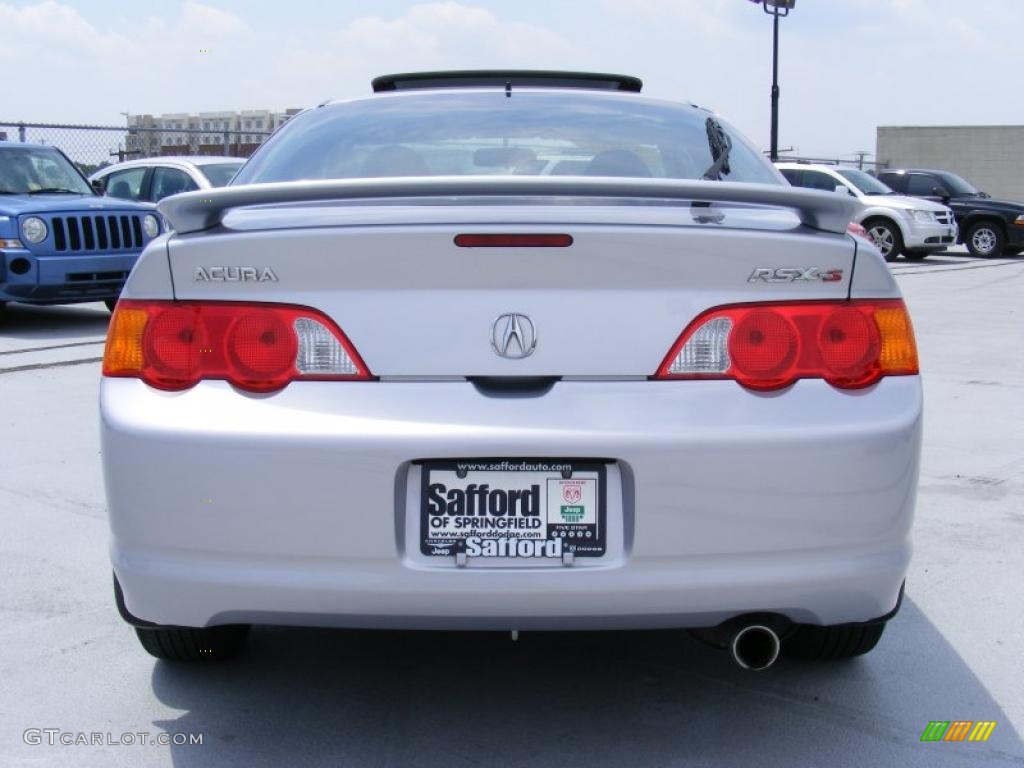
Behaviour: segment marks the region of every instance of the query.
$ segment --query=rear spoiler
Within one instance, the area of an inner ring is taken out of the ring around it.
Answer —
[[[159,202],[158,209],[178,233],[197,232],[217,227],[230,209],[250,206],[329,201],[420,198],[433,200],[457,197],[552,197],[676,200],[707,204],[744,204],[786,208],[795,210],[804,226],[823,231],[844,233],[857,208],[857,202],[850,196],[779,185],[672,179],[638,179],[595,177],[438,176],[432,177],[371,178],[319,181],[299,181],[231,186],[174,195]]]

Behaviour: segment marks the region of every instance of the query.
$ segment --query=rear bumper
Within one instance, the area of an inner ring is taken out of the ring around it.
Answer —
[[[916,488],[921,422],[921,391],[918,377],[893,377],[867,390],[841,393],[821,381],[801,381],[782,394],[753,394],[730,382],[560,382],[539,398],[488,398],[469,383],[294,383],[275,396],[246,396],[219,382],[206,382],[184,393],[157,392],[134,380],[104,379],[101,390],[103,454],[112,534],[112,558],[128,612],[144,621],[190,627],[239,622],[338,626],[433,628],[550,628],[708,626],[746,612],[771,611],[801,622],[828,624],[872,620],[894,608],[910,556],[909,534]],[[476,456],[601,457],[610,459],[608,511],[621,521],[619,544],[607,558],[570,567],[468,568],[422,560],[409,538],[416,459]]]
[[[46,304],[101,300],[118,296],[138,257],[139,253],[117,253],[62,256],[36,256],[31,251],[20,249],[0,251],[0,299],[31,303]]]

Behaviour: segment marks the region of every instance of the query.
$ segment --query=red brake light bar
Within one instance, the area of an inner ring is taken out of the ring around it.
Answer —
[[[573,236],[566,234],[459,234],[454,237],[455,246],[472,248],[483,247],[570,247],[573,243]]]

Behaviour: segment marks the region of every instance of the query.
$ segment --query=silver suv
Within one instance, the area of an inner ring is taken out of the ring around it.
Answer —
[[[855,197],[860,204],[854,220],[864,227],[887,261],[892,261],[902,254],[906,259],[920,260],[957,242],[957,226],[950,208],[942,204],[898,194],[879,180],[859,169],[822,164],[783,162],[775,165],[793,186],[822,190]]]

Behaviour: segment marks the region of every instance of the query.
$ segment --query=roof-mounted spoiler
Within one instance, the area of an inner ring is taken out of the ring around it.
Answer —
[[[319,181],[300,181],[232,186],[189,192],[168,197],[159,203],[158,209],[171,223],[175,231],[182,234],[210,229],[219,225],[224,215],[231,209],[252,206],[329,201],[402,199],[406,201],[490,197],[545,197],[672,200],[705,204],[726,203],[788,208],[796,212],[804,225],[819,230],[844,234],[856,210],[857,202],[851,196],[779,185],[696,180],[583,177],[441,176],[433,177],[371,178]]]
[[[642,82],[638,77],[617,74],[542,70],[465,70],[406,73],[380,76],[372,80],[373,92],[420,89],[493,86],[563,88],[573,88],[641,92]]]

